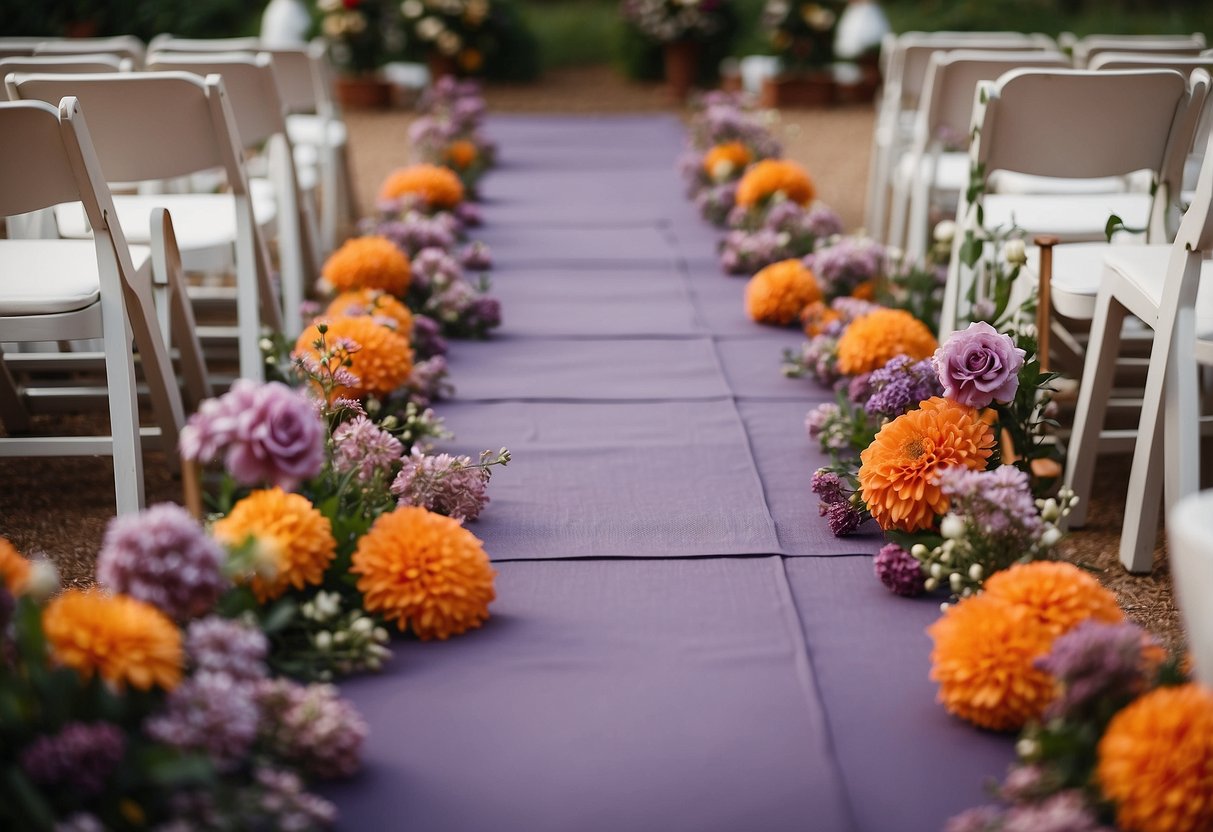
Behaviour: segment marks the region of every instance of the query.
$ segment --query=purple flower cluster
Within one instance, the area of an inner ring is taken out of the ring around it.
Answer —
[[[867,237],[843,236],[835,242],[820,247],[804,258],[805,265],[813,272],[826,297],[832,297],[850,295],[857,287],[866,282],[875,280],[883,273],[886,254],[882,245]]]
[[[728,182],[706,186],[697,192],[694,199],[697,208],[704,219],[717,226],[723,226],[736,204],[736,197],[737,181]]]
[[[840,405],[833,402],[825,402],[808,411],[805,420],[806,433],[810,439],[819,442],[824,449],[833,449],[838,450],[848,446],[848,438],[844,432],[840,432],[837,428],[843,418]]]
[[[201,670],[187,678],[169,694],[163,710],[152,715],[144,722],[144,730],[152,739],[180,749],[205,753],[222,770],[230,770],[245,759],[255,740],[262,715],[255,697],[256,686],[245,680],[235,678],[227,673]]]
[[[1106,704],[1122,705],[1143,692],[1149,684],[1152,667],[1147,657],[1147,648],[1159,649],[1157,643],[1140,627],[1131,623],[1111,624],[1087,621],[1055,640],[1050,653],[1036,662],[1037,666],[1054,677],[1061,684],[1062,694],[1053,701],[1046,713],[1046,718],[1082,719]]]
[[[460,255],[460,262],[464,268],[475,271],[486,271],[492,267],[492,256],[491,251],[487,245],[479,241],[473,241],[463,249]]]
[[[486,469],[475,465],[469,457],[444,454],[427,456],[414,449],[411,455],[403,460],[403,466],[391,486],[391,491],[398,499],[398,505],[416,506],[463,521],[474,521],[489,501],[487,486],[490,476]]]
[[[924,359],[916,362],[904,355],[893,358],[884,367],[873,372],[868,378],[869,395],[864,404],[865,411],[874,418],[892,420],[917,407],[922,401],[943,394],[931,359]]]
[[[874,560],[874,570],[877,577],[890,591],[897,595],[907,597],[916,597],[925,590],[925,576],[918,560],[902,547],[894,543],[888,543],[879,551]]]
[[[337,818],[337,808],[328,801],[307,791],[301,778],[295,773],[287,770],[260,766],[253,771],[257,795],[253,805],[249,807],[250,815],[264,821],[264,828],[305,832],[331,828]]]
[[[1035,546],[1043,525],[1035,504],[1027,474],[1011,465],[1003,465],[989,471],[976,471],[960,467],[943,468],[937,473],[936,480],[944,495],[950,498],[950,512],[964,517],[979,534],[1009,551],[1018,550],[1018,555],[1025,555]]]
[[[447,380],[448,369],[446,359],[439,354],[428,359],[416,362],[405,385],[408,391],[410,400],[420,407],[427,407],[435,401],[446,398],[453,394],[454,388]]]
[[[174,619],[181,621],[203,615],[211,610],[229,583],[223,574],[224,551],[185,509],[169,502],[151,507],[137,514],[117,516],[109,522],[97,561],[97,579],[104,586],[153,605]]]
[[[715,145],[733,142],[741,142],[749,148],[755,160],[782,156],[782,147],[762,122],[758,114],[748,109],[744,98],[727,93],[711,93],[700,99],[701,108],[692,120],[690,127],[692,145],[701,152]]]
[[[449,250],[454,247],[462,229],[457,218],[448,212],[437,212],[430,217],[414,209],[403,208],[400,201],[384,202],[378,206],[381,215],[378,220],[370,219],[362,221],[360,228],[364,233],[388,238],[411,257],[427,248]]]
[[[425,315],[415,314],[413,318],[413,332],[412,343],[416,357],[423,359],[445,355],[448,349],[448,344],[441,334],[441,326],[432,318]]]
[[[411,264],[412,276],[410,288],[427,294],[433,290],[435,286],[443,286],[463,279],[463,271],[459,261],[442,248],[431,247],[423,249],[413,256]]]
[[[814,474],[811,487],[813,492],[818,495],[820,502],[818,508],[821,516],[825,517],[832,532],[837,538],[854,532],[867,519],[865,513],[852,502],[852,493],[837,475],[823,468]]]
[[[65,725],[58,733],[40,736],[21,752],[20,763],[23,770],[34,783],[45,786],[68,786],[86,798],[103,792],[107,782],[124,757],[126,750],[126,736],[120,727],[108,722],[72,722]]]
[[[811,254],[819,243],[841,230],[841,224],[836,213],[821,204],[808,210],[792,201],[775,202],[765,209],[751,209],[737,205],[728,212],[727,223],[733,230],[727,233],[721,247],[721,262],[725,270],[731,273],[752,273],[771,263],[786,259],[802,257]]]
[[[394,463],[398,462],[403,452],[403,446],[397,438],[380,428],[365,416],[358,416],[339,425],[333,432],[333,448],[332,463],[335,471],[342,475],[352,474],[360,483],[368,483],[378,475],[389,476]]]
[[[973,322],[965,331],[955,333],[935,352],[934,361],[945,396],[963,405],[979,409],[990,406],[994,402],[1007,403],[1013,400],[1018,389],[1018,374],[1025,361],[1026,353],[1015,345],[1010,336],[1000,333],[984,321]]]
[[[255,682],[265,677],[268,673],[265,663],[269,648],[267,637],[259,627],[240,621],[217,616],[210,616],[190,623],[185,634],[185,648],[191,664],[195,670],[218,674],[225,674],[238,682]]]
[[[803,345],[798,363],[799,369],[808,374],[823,386],[831,387],[841,378],[837,366],[837,349],[838,337],[836,333],[842,327],[831,327],[825,332],[811,338]]]
[[[223,396],[203,402],[181,432],[180,449],[183,457],[205,463],[223,452],[225,468],[239,483],[246,485],[269,483],[291,490],[302,481],[319,473],[324,464],[326,428],[307,395],[278,382],[259,384],[241,378]]]
[[[288,679],[281,678],[263,682],[258,686],[256,696],[264,716],[260,732],[261,740],[279,758],[311,776],[326,779],[352,776],[359,768],[362,745],[367,733],[367,727],[361,716],[349,702],[341,698],[334,686],[326,684],[301,685]]]
[[[764,228],[753,231],[735,230],[728,232],[722,241],[720,258],[722,269],[731,274],[752,274],[772,263],[795,256],[790,246],[791,238],[786,233]]]
[[[1057,793],[1038,802],[1016,805],[1004,810],[996,806],[984,806],[969,810],[952,818],[944,827],[944,832],[1114,832],[1101,824],[1080,790],[1065,790]]]

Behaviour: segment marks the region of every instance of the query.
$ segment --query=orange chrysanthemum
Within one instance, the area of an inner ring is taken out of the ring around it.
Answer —
[[[795,321],[807,305],[821,300],[822,292],[814,275],[799,259],[789,259],[772,264],[762,269],[751,278],[746,289],[745,301],[747,312],[753,321],[778,325],[787,325]]]
[[[744,169],[752,160],[752,155],[748,148],[741,142],[729,142],[722,144],[715,145],[706,152],[703,161],[703,169],[711,177],[715,179],[725,179]]]
[[[395,297],[378,290],[364,289],[344,292],[334,298],[327,308],[325,314],[330,317],[339,317],[368,315],[374,318],[384,318],[394,322],[396,332],[407,339],[411,337],[413,326],[413,316],[407,306]]]
[[[822,333],[832,323],[841,319],[842,315],[826,303],[819,301],[808,305],[801,311],[800,320],[805,333],[810,337],[814,337]]]
[[[7,588],[12,594],[18,594],[23,591],[28,580],[31,568],[29,561],[20,554],[10,541],[0,536],[0,584]]]
[[[1094,577],[1071,564],[1058,562],[1041,561],[1024,564],[1018,564],[989,576],[984,585],[985,593],[1025,608],[1045,626],[1054,637],[1062,635],[1088,619],[1106,623],[1117,623],[1124,620],[1124,614],[1117,603],[1115,596],[1101,585]]]
[[[228,546],[240,546],[251,538],[274,558],[277,569],[272,579],[253,577],[250,584],[259,601],[264,602],[279,597],[291,587],[298,589],[321,583],[325,572],[336,555],[336,542],[332,533],[330,521],[304,496],[274,488],[253,492],[236,504],[228,515],[215,523],[211,532],[216,540]]]
[[[462,170],[466,169],[476,162],[478,155],[478,149],[472,141],[465,139],[453,141],[444,151],[444,160],[456,168]]]
[[[356,398],[372,394],[384,395],[393,392],[407,381],[413,369],[413,352],[406,337],[366,316],[319,319],[302,332],[296,342],[295,351],[302,355],[309,355],[319,363],[321,356],[314,343],[322,337],[318,327],[322,324],[327,325],[327,332],[323,336],[330,350],[341,338],[358,344],[358,349],[349,355],[351,363],[347,369],[359,380],[356,385],[336,387],[332,395]],[[329,359],[335,368],[340,359],[335,356]]]
[[[854,319],[839,339],[837,347],[839,371],[848,375],[856,375],[880,369],[894,357],[905,355],[916,361],[929,357],[936,351],[938,344],[930,329],[907,311],[899,309],[879,309]]]
[[[949,712],[978,726],[997,731],[1017,730],[1030,720],[1039,717],[1055,695],[1055,682],[1049,674],[1035,667],[1035,661],[1051,649],[1053,636],[1027,608],[1017,606],[995,597],[984,594],[967,598],[948,608],[943,617],[927,629],[933,641],[931,679],[939,683],[938,699]]]
[[[1213,692],[1195,683],[1180,686],[1158,688],[1128,705],[1111,720],[1098,746],[1097,781],[1103,793],[1116,804],[1117,827],[1128,832],[1207,832],[1213,828]]]
[[[338,292],[368,289],[384,291],[396,295],[403,295],[408,288],[411,277],[411,268],[408,258],[396,245],[386,238],[377,236],[351,238],[334,252],[325,263],[322,269],[322,278]]]
[[[897,529],[909,532],[932,528],[937,517],[948,510],[948,499],[934,482],[937,470],[947,467],[964,467],[976,470],[983,470],[994,446],[994,436],[988,422],[992,416],[936,396],[883,426],[869,447],[860,454],[861,465],[858,475],[863,498],[872,516],[883,529]]]
[[[464,188],[458,177],[449,169],[441,166],[426,164],[418,164],[393,171],[385,180],[380,191],[380,199],[389,200],[410,196],[420,197],[428,207],[442,209],[453,208],[464,199]]]
[[[815,196],[815,186],[806,171],[796,163],[785,160],[767,159],[758,162],[748,169],[739,181],[736,196],[736,203],[741,206],[748,207],[759,204],[780,192],[786,199],[806,206]]]
[[[396,622],[402,631],[408,627],[422,640],[447,638],[480,626],[489,617],[488,604],[496,598],[493,583],[495,573],[480,541],[457,521],[419,507],[405,506],[380,516],[367,534],[362,537],[353,556],[351,572],[360,576],[356,586],[363,593],[365,608]]]
[[[151,605],[125,595],[110,595],[98,590],[69,589],[50,602],[43,611],[42,624],[55,661],[89,678],[96,672],[108,683],[118,688],[128,685],[141,690],[159,687],[171,691],[181,680],[184,657],[180,631],[166,615]]]
[[[867,301],[873,301],[876,293],[876,288],[874,280],[865,280],[855,286],[850,295],[851,297]]]

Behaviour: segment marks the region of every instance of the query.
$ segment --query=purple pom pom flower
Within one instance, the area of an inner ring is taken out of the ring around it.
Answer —
[[[881,549],[874,559],[874,570],[877,577],[892,593],[905,597],[916,597],[924,591],[925,578],[918,560],[896,543],[888,543]]]
[[[973,322],[965,331],[954,333],[936,352],[933,360],[946,397],[963,405],[979,409],[987,407],[993,402],[1007,403],[1013,400],[1018,388],[1018,374],[1024,363],[1026,352],[1015,345],[1010,336],[1000,333],[985,321]]]
[[[56,734],[40,736],[20,754],[21,765],[28,777],[36,783],[45,786],[67,785],[84,796],[98,795],[125,755],[127,738],[118,726],[107,722],[84,723],[71,721]]]

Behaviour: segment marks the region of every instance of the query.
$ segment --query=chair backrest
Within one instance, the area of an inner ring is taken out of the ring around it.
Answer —
[[[925,84],[927,70],[932,56],[938,53],[957,49],[1014,52],[1045,50],[1056,51],[1055,44],[1034,41],[1026,36],[1006,38],[998,35],[984,38],[970,37],[953,38],[936,36],[922,37],[904,36],[899,39],[899,47],[890,63],[890,79],[896,86],[899,96],[900,104],[903,109],[916,109]]]
[[[0,37],[0,58],[28,56],[33,55],[35,48],[46,38],[36,37]]]
[[[1204,35],[1200,32],[1184,35],[1090,35],[1074,42],[1072,49],[1076,67],[1086,67],[1096,55],[1107,51],[1124,52],[1164,52],[1178,54],[1198,55],[1207,45]]]
[[[170,53],[150,52],[148,58],[147,71],[178,71],[192,73],[199,76],[218,75],[223,78],[224,87],[235,119],[242,146],[246,148],[258,147],[275,134],[285,134],[284,110],[272,58],[268,55],[244,53]]]
[[[921,103],[918,129],[920,139],[929,143],[944,129],[955,135],[967,136],[970,128],[976,85],[982,81],[992,81],[1014,69],[1027,67],[1046,68],[1065,68],[1069,66],[1069,60],[1062,53],[1044,51],[1010,52],[966,50],[933,53],[929,63]]]
[[[34,51],[34,55],[62,55],[106,53],[129,58],[138,66],[142,65],[145,53],[145,47],[142,41],[135,36],[125,35],[121,36],[90,38],[47,39],[37,45]]]
[[[327,55],[327,45],[319,38],[304,46],[268,48],[260,50],[272,57],[279,82],[284,105],[289,114],[317,113],[323,115],[333,115],[336,110],[332,89],[333,85]]]
[[[261,44],[258,37],[204,38],[180,38],[168,33],[163,33],[153,37],[149,42],[147,48],[148,53],[157,52],[187,52],[191,53],[210,52],[242,52],[259,51]]]
[[[12,73],[48,73],[61,74],[107,72],[131,72],[135,67],[130,59],[100,52],[100,54],[64,55],[47,55],[11,57],[0,58],[0,80]]]
[[[128,182],[171,179],[217,168],[225,170],[231,188],[238,196],[247,194],[238,136],[221,77],[212,76],[205,78],[182,72],[55,75],[11,75],[5,82],[11,98],[56,101],[68,94],[76,96],[90,114],[90,131],[107,181]]]
[[[1098,53],[1090,62],[1088,68],[1093,70],[1140,69],[1173,69],[1187,75],[1195,68],[1203,68],[1213,71],[1213,54],[1203,53],[1195,55],[1179,53],[1132,52],[1108,51]]]
[[[1174,244],[1175,248],[1207,253],[1213,251],[1213,133],[1207,137],[1203,147],[1204,155],[1196,186],[1195,194],[1188,209],[1181,220]]]

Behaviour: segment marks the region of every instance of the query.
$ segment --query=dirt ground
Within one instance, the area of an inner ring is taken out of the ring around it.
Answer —
[[[87,583],[106,522],[113,512],[111,463],[105,459],[79,458],[62,460],[0,459],[0,535],[9,537],[21,551],[45,553],[58,563],[68,581]],[[1064,545],[1067,557],[1091,569],[1118,594],[1129,616],[1152,630],[1171,646],[1182,641],[1177,610],[1172,598],[1169,572],[1161,541],[1153,574],[1142,577],[1129,575],[1120,567],[1116,555],[1129,468],[1127,456],[1101,459],[1087,528],[1074,532]],[[820,197],[839,212],[849,230],[861,225],[873,115],[871,106],[853,105],[829,110],[785,110],[775,128],[789,157],[805,165],[817,182]],[[553,71],[539,85],[491,87],[486,93],[491,112],[552,112],[583,113],[683,111],[672,108],[662,87],[625,82],[607,67]],[[408,160],[407,127],[412,115],[404,108],[383,112],[347,112],[358,195],[365,212],[370,209],[378,183],[393,168]],[[180,499],[180,487],[162,453],[147,452],[145,466],[149,502]],[[41,420],[49,429],[63,423],[62,418]]]

